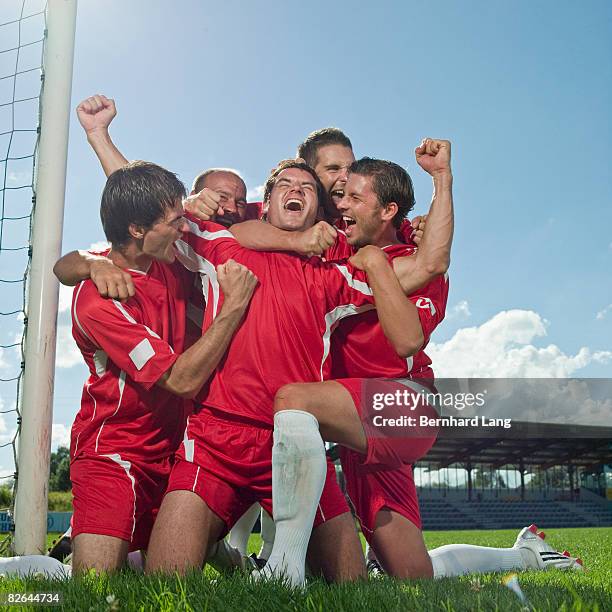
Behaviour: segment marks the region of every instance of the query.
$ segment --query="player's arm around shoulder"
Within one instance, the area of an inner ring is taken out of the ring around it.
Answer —
[[[135,294],[133,279],[129,272],[117,266],[105,255],[91,253],[83,250],[70,252],[59,259],[54,266],[53,270],[55,275],[61,283],[67,286],[74,286],[84,280],[91,279],[101,296],[105,298],[111,298],[123,300],[127,299]]]

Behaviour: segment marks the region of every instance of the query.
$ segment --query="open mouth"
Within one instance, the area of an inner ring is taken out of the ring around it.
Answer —
[[[344,190],[342,189],[336,189],[332,190],[330,195],[331,195],[333,201],[336,203],[342,199],[344,195]]]
[[[356,223],[355,219],[352,218],[345,215],[344,214],[342,218],[347,227],[348,227],[355,224]]]
[[[293,212],[302,212],[304,208],[303,202],[297,199],[288,199],[284,205],[284,209]]]

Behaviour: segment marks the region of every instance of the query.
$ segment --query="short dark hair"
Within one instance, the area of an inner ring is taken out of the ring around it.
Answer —
[[[175,206],[177,200],[182,200],[186,194],[185,187],[175,174],[153,163],[142,161],[134,161],[114,172],[108,178],[102,196],[100,214],[103,227],[107,239],[114,246],[122,246],[130,241],[129,225],[133,224],[147,228],[153,225],[162,218],[166,210]]]
[[[392,202],[397,204],[398,210],[393,219],[393,225],[398,229],[407,215],[415,206],[414,190],[412,181],[406,170],[397,164],[389,161],[365,157],[353,162],[349,169],[349,173],[373,178],[372,186],[381,204],[385,206]]]
[[[317,190],[318,203],[321,207],[325,202],[328,196],[326,191],[316,173],[312,167],[305,163],[294,159],[282,160],[269,176],[265,184],[263,201],[265,203],[269,202],[272,190],[276,182],[278,175],[284,170],[292,168],[297,168],[306,171],[314,178]]]
[[[297,152],[297,157],[305,160],[310,166],[315,167],[317,163],[318,152],[321,147],[329,145],[339,145],[347,147],[352,150],[352,145],[350,140],[340,129],[333,127],[328,127],[312,132],[299,146]]]
[[[211,175],[218,172],[222,172],[232,174],[234,175],[242,181],[246,188],[246,184],[244,183],[244,179],[240,176],[239,172],[233,169],[229,168],[210,168],[200,173],[194,180],[192,188],[192,191],[196,193],[200,192],[204,188],[205,184],[206,178]]]

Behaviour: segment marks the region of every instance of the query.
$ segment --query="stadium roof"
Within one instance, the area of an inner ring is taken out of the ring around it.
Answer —
[[[570,464],[577,466],[594,467],[603,463],[612,463],[612,427],[549,424],[518,422],[514,421],[511,428],[500,433],[498,428],[493,430],[489,427],[441,427],[436,443],[422,461],[433,463],[440,469],[455,464],[486,464],[496,469],[509,465],[518,466],[522,460],[525,466],[539,466],[544,469],[553,466]]]

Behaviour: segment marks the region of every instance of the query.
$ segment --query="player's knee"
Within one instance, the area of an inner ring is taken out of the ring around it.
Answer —
[[[308,395],[303,385],[293,383],[285,385],[278,390],[275,396],[274,405],[274,413],[291,409],[308,411]]]

